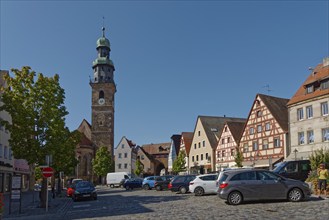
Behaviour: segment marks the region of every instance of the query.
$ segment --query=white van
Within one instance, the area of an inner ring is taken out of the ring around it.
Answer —
[[[111,173],[108,173],[106,178],[106,182],[107,186],[110,186],[112,188],[116,186],[120,186],[121,181],[124,179],[129,179],[129,176],[127,172],[115,172]]]

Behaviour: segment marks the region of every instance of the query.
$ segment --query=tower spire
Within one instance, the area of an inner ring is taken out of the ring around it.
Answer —
[[[102,31],[102,35],[105,39],[105,30],[104,23],[105,17],[103,15],[103,24]]]

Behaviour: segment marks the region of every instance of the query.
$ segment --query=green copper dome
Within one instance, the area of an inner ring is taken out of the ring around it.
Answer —
[[[102,37],[98,39],[97,42],[97,48],[100,47],[106,47],[110,48],[110,43],[108,39],[104,37]]]

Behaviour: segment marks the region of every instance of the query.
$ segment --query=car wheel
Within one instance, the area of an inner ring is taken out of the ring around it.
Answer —
[[[294,202],[298,202],[302,200],[303,196],[303,194],[301,190],[297,188],[293,188],[293,189],[289,191],[288,196],[289,201]]]
[[[197,187],[194,191],[195,196],[202,196],[204,193],[204,189],[201,187]]]
[[[114,184],[110,184],[110,188],[114,188]]]
[[[183,186],[179,188],[179,192],[182,194],[185,194],[187,191],[186,187]]]
[[[128,190],[131,188],[128,186],[126,186],[125,189]]]
[[[149,190],[150,188],[148,184],[144,184],[146,185],[143,185],[143,189],[145,190]]]
[[[243,199],[243,198],[240,192],[236,191],[232,192],[231,192],[228,197],[228,203],[232,205],[237,205],[242,203]]]
[[[161,191],[162,190],[161,185],[160,187],[159,185],[155,187],[157,191]]]

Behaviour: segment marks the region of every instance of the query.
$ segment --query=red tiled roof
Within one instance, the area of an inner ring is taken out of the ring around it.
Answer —
[[[142,147],[147,153],[151,155],[158,154],[169,154],[170,147],[171,143],[160,143],[156,144],[150,144],[142,145]]]
[[[183,138],[186,152],[187,155],[189,155],[192,142],[193,136],[194,133],[192,132],[182,132],[181,137],[182,140]]]
[[[318,89],[311,93],[306,93],[306,85],[308,85],[315,82],[319,82],[320,80],[325,79],[329,77],[329,66],[324,66],[323,68],[323,64],[319,64],[314,70],[308,77],[306,80],[300,87],[295,94],[290,100],[288,103],[288,106],[299,102],[318,97],[329,94],[329,88],[325,89]]]

